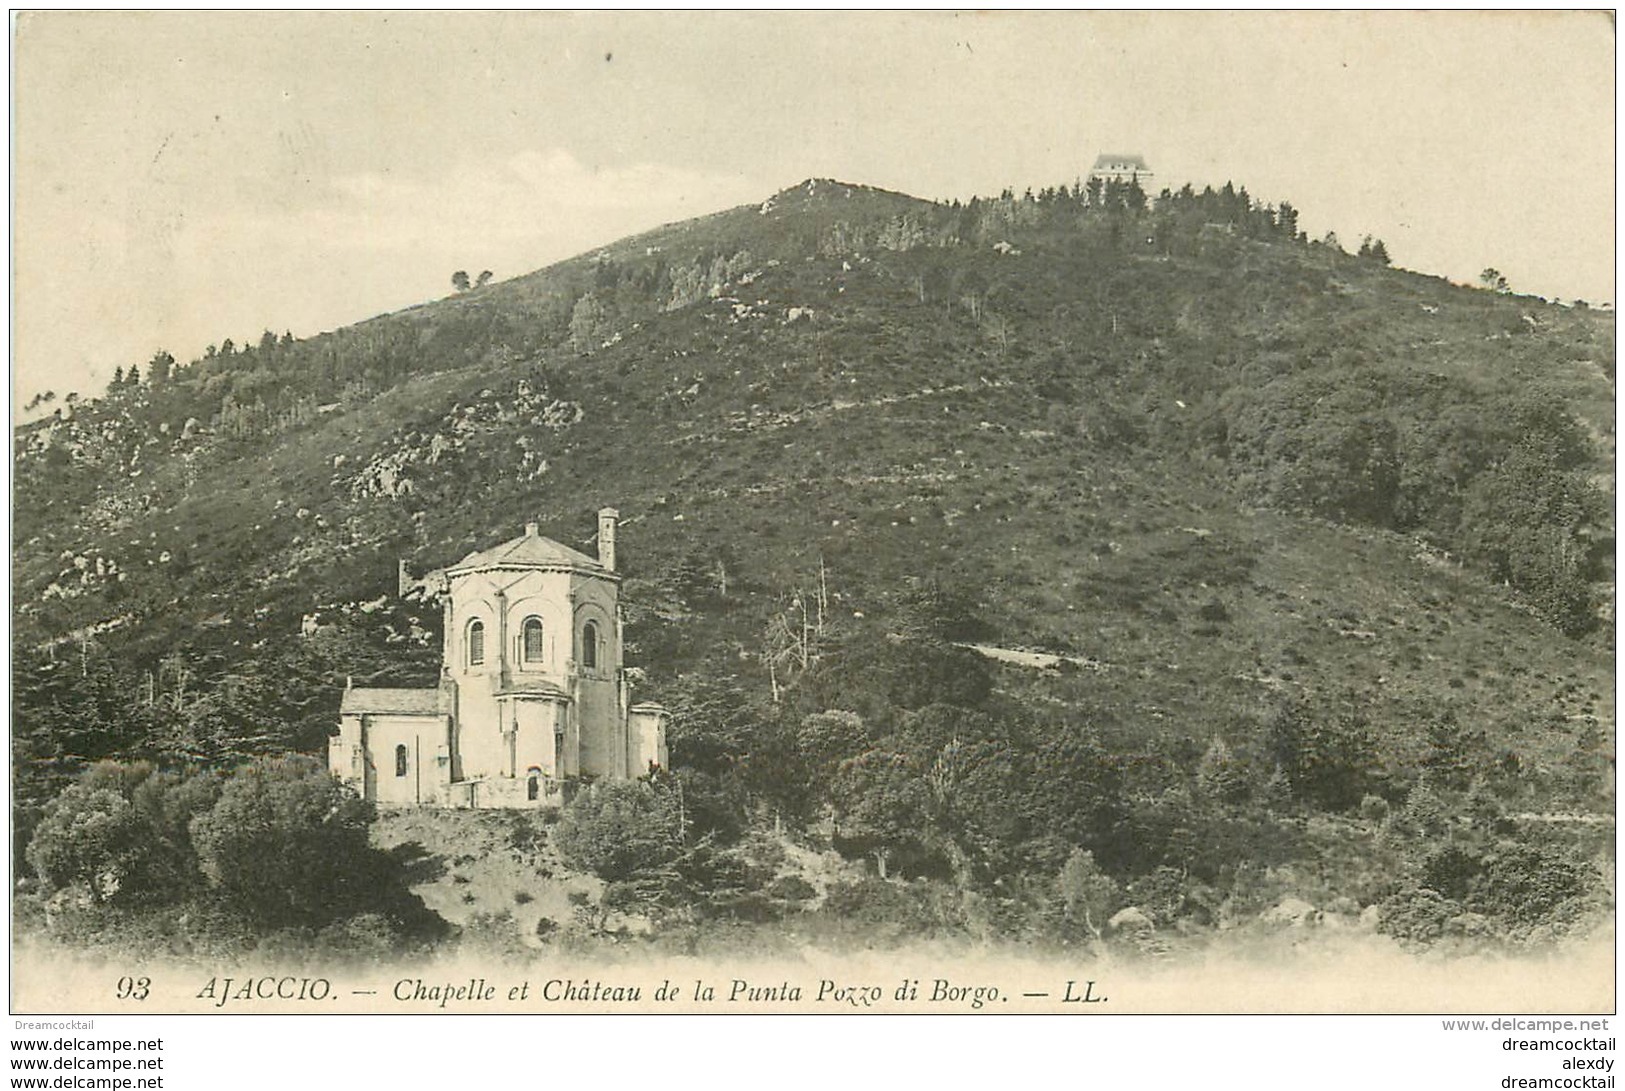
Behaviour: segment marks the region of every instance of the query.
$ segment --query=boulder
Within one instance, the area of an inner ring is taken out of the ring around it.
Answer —
[[[1306,927],[1320,924],[1322,914],[1311,904],[1299,898],[1288,897],[1264,912],[1259,919],[1264,923],[1273,926],[1296,927]]]
[[[1328,903],[1323,912],[1320,924],[1331,929],[1349,929],[1358,928],[1361,909],[1357,901],[1346,896],[1341,896]]]
[[[1107,924],[1108,930],[1115,932],[1122,931],[1138,932],[1154,930],[1155,926],[1153,921],[1147,913],[1138,907],[1132,906],[1120,910],[1110,918]]]
[[[1468,912],[1451,918],[1445,924],[1445,934],[1461,936],[1478,936],[1490,934],[1493,924],[1486,915]]]

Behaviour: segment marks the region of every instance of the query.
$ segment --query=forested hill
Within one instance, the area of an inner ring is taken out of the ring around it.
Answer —
[[[271,335],[181,364],[160,353],[99,397],[65,400],[49,419],[17,430],[13,576],[14,738],[25,810],[90,760],[110,756],[225,765],[265,751],[320,751],[347,675],[360,684],[428,684],[438,664],[438,611],[395,596],[397,559],[421,572],[518,533],[525,521],[578,548],[590,542],[597,507],[619,508],[630,657],[646,675],[638,691],[675,707],[673,765],[725,781],[740,814],[794,810],[812,754],[793,745],[808,715],[852,711],[872,742],[931,709],[954,709],[943,737],[1021,747],[1071,724],[1109,754],[1126,799],[1155,799],[1187,782],[1218,739],[1257,780],[1286,777],[1297,805],[1339,814],[1371,796],[1400,805],[1430,761],[1458,763],[1515,809],[1595,808],[1612,788],[1613,315],[1391,268],[1379,243],[1355,253],[1301,235],[1291,207],[1268,208],[1233,188],[1147,197],[1135,188],[1065,186],[954,205],[816,179],[752,206],[662,228],[536,272],[303,340]],[[1319,784],[1326,725],[1339,725],[1356,775]],[[1105,835],[1051,827],[1108,857]]]

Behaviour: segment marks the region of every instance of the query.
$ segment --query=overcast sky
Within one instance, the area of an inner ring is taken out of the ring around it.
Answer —
[[[256,339],[265,328],[307,335],[448,293],[453,269],[512,277],[638,230],[763,198],[808,177],[833,177],[942,199],[1072,181],[1103,151],[1140,152],[1165,184],[1237,182],[1268,201],[1292,200],[1311,233],[1382,237],[1396,264],[1471,282],[1485,265],[1497,266],[1519,291],[1596,301],[1614,300],[1614,27],[1607,15],[1542,13],[1342,14],[381,14],[33,13],[13,23],[13,393],[19,404],[42,389],[99,393],[116,367],[145,362],[160,346],[187,360],[225,338]]]

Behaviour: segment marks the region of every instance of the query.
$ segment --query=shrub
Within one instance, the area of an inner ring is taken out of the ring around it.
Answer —
[[[1099,940],[1112,911],[1120,904],[1121,893],[1117,883],[1098,869],[1091,852],[1074,850],[1056,879],[1056,892],[1062,907],[1062,916],[1067,936]]]
[[[1380,825],[1388,818],[1390,811],[1390,806],[1387,800],[1380,796],[1368,794],[1362,798],[1359,807],[1359,816],[1365,821],[1374,825]]]
[[[1323,712],[1308,712],[1289,705],[1278,710],[1268,731],[1269,754],[1285,773],[1295,800],[1329,811],[1346,811],[1358,805],[1370,789],[1377,786],[1375,753],[1371,735],[1363,719],[1354,714],[1333,715]]]
[[[658,869],[674,861],[682,850],[679,804],[674,791],[662,784],[645,781],[599,782],[577,797],[566,810],[555,835],[556,847],[573,866],[591,871],[607,882],[624,881],[642,872]]]
[[[541,814],[551,814],[551,811],[538,812],[519,811],[512,815],[507,838],[511,849],[522,856],[536,853],[546,845],[546,834],[539,820]]]
[[[390,959],[399,951],[400,937],[391,921],[385,916],[375,913],[364,913],[329,925],[315,935],[314,951],[322,958],[340,962],[381,963]]]
[[[1475,900],[1475,907],[1521,924],[1536,923],[1559,914],[1564,904],[1584,898],[1601,879],[1596,868],[1562,851],[1534,846],[1508,844],[1485,857],[1481,892]]]
[[[91,790],[77,784],[69,787],[47,807],[45,818],[37,827],[26,854],[30,863],[44,881],[58,888],[83,882],[95,902],[103,901],[119,893],[126,877],[138,867],[140,858],[147,852],[146,831],[134,807],[118,793],[105,789]]]
[[[225,779],[217,803],[190,823],[200,869],[215,895],[229,907],[261,925],[322,927],[360,912],[383,912],[403,922],[421,910],[421,903],[405,892],[397,863],[369,845],[368,833],[374,809],[332,778],[317,761],[303,756],[260,759]]]
[[[819,913],[870,926],[880,926],[899,936],[931,934],[957,922],[944,919],[938,899],[932,896],[934,884],[928,881],[904,884],[870,876],[856,882],[833,884]]]
[[[1131,882],[1123,896],[1126,902],[1138,906],[1151,915],[1152,919],[1160,926],[1169,926],[1185,914],[1188,898],[1186,878],[1177,869],[1164,866]]]
[[[187,776],[158,772],[148,763],[101,762],[91,767],[46,807],[26,851],[27,860],[45,882],[54,887],[83,883],[95,901],[113,900],[120,904],[173,902],[195,893],[200,883],[188,823],[212,804],[219,791],[219,778],[205,774]]]
[[[1390,896],[1380,903],[1378,931],[1391,936],[1405,945],[1430,945],[1446,934],[1448,922],[1463,913],[1463,907],[1433,889],[1411,888]]]
[[[806,880],[797,875],[785,875],[774,879],[765,887],[765,893],[774,898],[786,901],[806,901],[817,897],[816,888]]]
[[[885,750],[875,750],[843,763],[831,790],[836,812],[837,847],[874,856],[880,877],[886,879],[894,863],[902,868],[917,870],[932,858],[932,841],[929,817],[931,798],[924,778],[905,756]]]
[[[1424,861],[1422,867],[1422,883],[1426,888],[1438,891],[1448,899],[1466,903],[1482,871],[1482,861],[1477,854],[1457,845],[1447,845],[1432,852]]]
[[[1462,531],[1468,552],[1487,567],[1495,578],[1509,581],[1523,592],[1550,622],[1572,636],[1594,627],[1596,619],[1589,580],[1593,577],[1595,545],[1587,536],[1592,527],[1608,525],[1606,500],[1582,470],[1568,469],[1555,441],[1542,447],[1530,441],[1519,445],[1495,468],[1478,476],[1467,491],[1462,511]]]
[[[527,955],[527,950],[520,938],[516,923],[512,915],[506,911],[496,913],[475,913],[461,929],[458,936],[459,945],[466,950],[475,951],[480,958],[493,958],[510,961],[519,959]]]

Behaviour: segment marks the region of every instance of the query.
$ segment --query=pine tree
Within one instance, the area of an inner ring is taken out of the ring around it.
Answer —
[[[1147,203],[1147,196],[1135,177],[1127,186],[1124,193],[1124,204],[1131,212],[1138,213],[1145,210]]]
[[[1385,265],[1389,263],[1389,257],[1385,247],[1380,239],[1374,239],[1368,234],[1363,239],[1358,251],[1358,256],[1364,259],[1373,260]]]
[[[1288,202],[1283,201],[1277,212],[1276,220],[1279,231],[1289,239],[1295,239],[1298,232],[1298,210]]]

